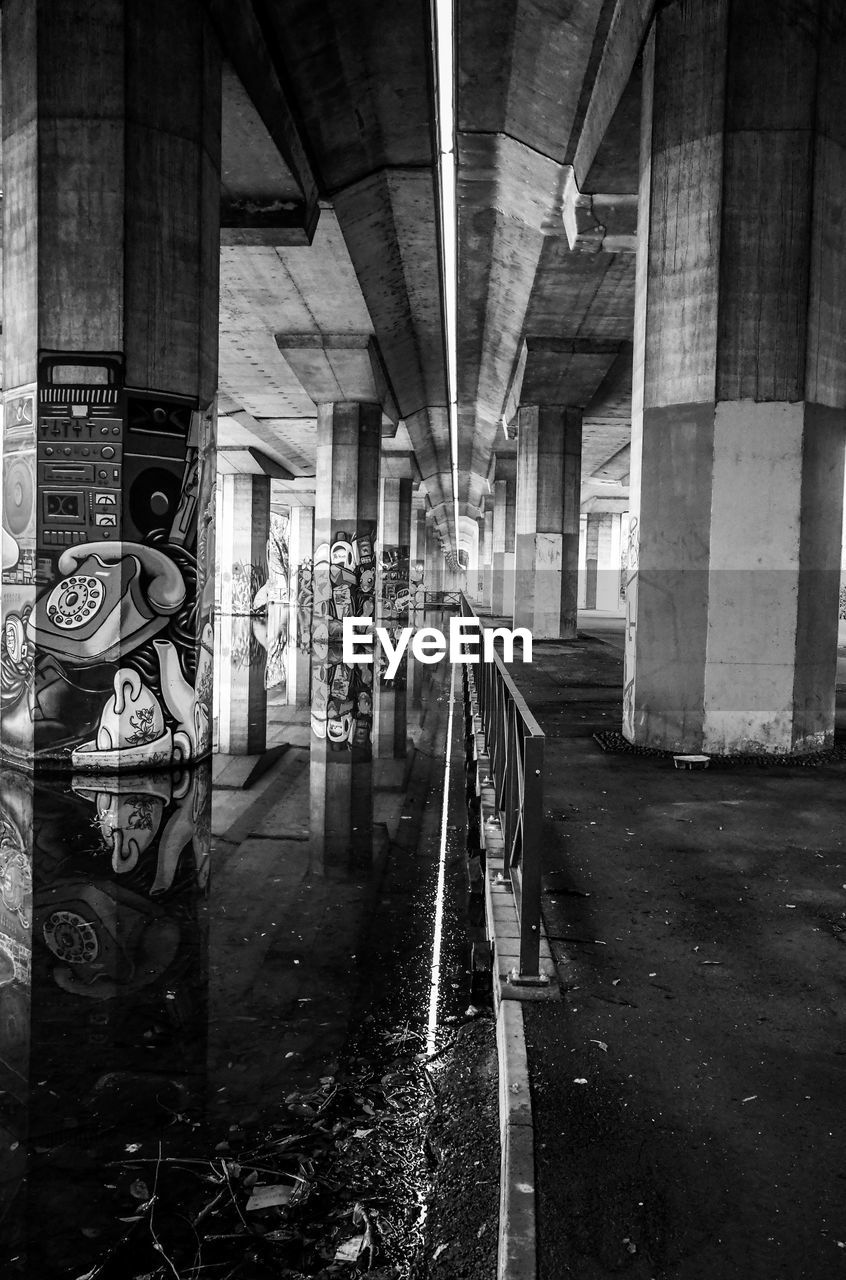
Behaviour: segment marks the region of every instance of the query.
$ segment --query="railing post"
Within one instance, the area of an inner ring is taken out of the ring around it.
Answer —
[[[523,853],[521,870],[520,935],[520,976],[535,977],[539,974],[541,871],[542,803],[543,738],[526,735],[524,742],[524,784],[522,826],[522,841]]]

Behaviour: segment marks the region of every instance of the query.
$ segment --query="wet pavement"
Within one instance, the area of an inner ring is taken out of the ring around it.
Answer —
[[[260,1276],[331,1274],[339,1247],[371,1249],[366,1261],[394,1267],[384,1275],[408,1275],[424,1232],[426,1199],[425,1114],[432,1091],[426,1079],[436,886],[442,853],[446,887],[435,1047],[445,1043],[469,1004],[460,680],[452,728],[455,750],[443,848],[441,827],[450,666],[421,667],[411,660],[404,680],[376,701],[372,747],[351,751],[312,737],[308,710],[271,701],[268,714],[270,751],[261,757],[223,757],[183,774],[38,780],[6,770],[0,792],[2,877],[0,919],[0,1267],[4,1277]]]
[[[546,733],[543,913],[564,994],[560,1005],[526,1005],[526,1034],[535,1115],[540,1280],[597,1280],[614,1275],[673,1280],[836,1276],[846,1260],[846,1213],[843,1108],[846,1068],[844,993],[846,986],[846,663],[840,654],[836,754],[818,765],[737,766],[697,772],[675,771],[671,760],[602,750],[593,736],[621,723],[621,627],[605,618],[574,642],[536,644],[533,665],[511,671]]]

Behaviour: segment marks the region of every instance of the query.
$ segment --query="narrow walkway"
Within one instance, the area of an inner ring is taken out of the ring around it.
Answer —
[[[591,620],[576,642],[537,643],[532,666],[515,665],[511,671],[546,733],[543,911],[565,996],[561,1004],[526,1005],[526,1029],[535,1114],[541,1280],[595,1280],[624,1271],[633,1277],[687,1280],[829,1277],[846,1264],[846,1213],[843,1104],[846,1082],[843,997],[846,984],[846,759],[815,767],[743,767],[679,773],[668,760],[602,752],[592,734],[620,725],[623,635],[614,620]],[[838,689],[839,740],[846,738],[846,685]]]

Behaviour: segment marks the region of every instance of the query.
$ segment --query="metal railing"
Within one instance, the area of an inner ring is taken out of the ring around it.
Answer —
[[[428,608],[460,608],[460,602],[461,592],[457,590],[439,590],[427,591],[425,593],[425,606]]]
[[[479,711],[481,718],[504,841],[504,877],[510,880],[514,894],[520,934],[519,977],[531,979],[539,974],[541,864],[541,838],[542,834],[544,734],[516,686],[499,654],[494,652],[492,663],[481,661],[472,667]],[[461,592],[461,615],[476,620],[480,634],[480,654],[483,626],[467,596]]]

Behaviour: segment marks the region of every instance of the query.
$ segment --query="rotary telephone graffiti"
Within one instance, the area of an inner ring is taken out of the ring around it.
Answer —
[[[4,469],[4,527],[9,536],[30,540],[34,549],[34,570],[25,584],[16,565],[3,570],[3,628],[0,640],[0,708],[3,748],[13,755],[38,757],[85,771],[162,767],[203,756],[211,747],[210,719],[213,585],[206,571],[212,559],[214,419],[185,399],[124,390],[117,359],[74,356],[73,383],[62,380],[68,372],[59,358],[42,361],[36,428],[37,485],[31,486],[29,525],[15,505],[19,491],[11,482],[24,465]],[[34,421],[34,390],[30,412],[22,421]],[[12,446],[21,445],[20,425]]]
[[[202,765],[193,770],[170,774],[140,774],[95,780],[75,774],[69,788],[45,784],[36,786],[34,844],[35,865],[34,940],[39,970],[57,988],[97,1004],[159,986],[173,970],[184,943],[195,932],[197,899],[207,883],[210,839],[210,766]]]
[[[375,523],[360,523],[355,532],[336,531],[331,544],[323,543],[316,547],[311,575],[312,615],[310,634],[312,661],[311,699],[312,732],[338,750],[364,747],[370,744],[373,700],[372,693],[373,667],[365,664],[350,666],[342,662],[342,621],[346,616],[373,617],[375,605],[375,560],[374,553]]]

